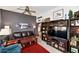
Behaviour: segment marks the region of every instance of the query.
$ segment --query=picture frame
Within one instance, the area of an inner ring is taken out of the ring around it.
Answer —
[[[31,24],[25,23],[21,23],[14,25],[19,29],[26,29],[31,28]]]
[[[62,19],[64,16],[64,9],[59,9],[61,10],[54,11],[53,14],[53,19]]]

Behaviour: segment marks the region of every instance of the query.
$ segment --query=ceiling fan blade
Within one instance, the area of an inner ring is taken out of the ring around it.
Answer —
[[[26,13],[26,10],[24,10],[23,14]]]
[[[36,11],[29,10],[31,11],[29,12],[36,13]]]
[[[36,13],[35,11],[30,10],[28,6],[26,6],[26,8],[29,12]]]
[[[27,12],[29,13],[27,14],[32,15],[30,11]]]
[[[25,9],[17,8],[19,10],[23,10]]]
[[[27,12],[28,10],[29,12],[29,7],[27,5],[26,8],[24,10],[23,14]]]
[[[32,15],[32,13],[36,13],[36,11],[34,11],[30,10],[29,6],[26,6],[25,9],[17,8],[19,10],[24,10],[23,14],[25,14],[27,11],[28,15]]]
[[[26,12],[30,15],[32,15],[31,12],[25,10],[23,13],[24,15]]]

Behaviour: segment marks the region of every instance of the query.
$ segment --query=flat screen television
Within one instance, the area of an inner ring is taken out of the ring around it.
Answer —
[[[48,34],[49,36],[53,36],[61,38],[67,39],[67,27],[55,27],[57,26],[53,27],[48,30]]]

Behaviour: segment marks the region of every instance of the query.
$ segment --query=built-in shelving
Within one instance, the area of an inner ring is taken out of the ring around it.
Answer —
[[[68,51],[68,38],[66,38],[66,39],[54,36],[49,36],[48,33],[49,29],[50,31],[50,27],[54,28],[55,27],[61,27],[59,28],[64,27],[66,27],[68,29],[68,20],[66,20],[60,19],[62,20],[58,20],[47,22],[43,22],[42,25],[41,30],[42,36],[42,40],[46,41],[46,43],[57,49],[61,51],[66,52]],[[68,32],[68,30],[66,31]]]
[[[70,22],[70,52],[73,53],[78,53],[79,51],[79,19],[78,18],[76,19],[71,19]]]

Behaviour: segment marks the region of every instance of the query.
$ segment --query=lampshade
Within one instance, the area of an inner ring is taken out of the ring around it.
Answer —
[[[36,28],[35,24],[34,26],[33,24],[33,28]]]
[[[1,35],[10,35],[11,34],[11,30],[10,26],[3,26],[5,27],[1,29],[0,34]]]
[[[9,26],[4,26],[5,29],[9,29],[11,27]]]

